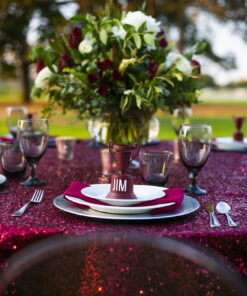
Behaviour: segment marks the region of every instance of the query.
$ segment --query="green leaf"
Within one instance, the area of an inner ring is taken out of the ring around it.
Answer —
[[[41,58],[44,52],[44,46],[39,46],[37,47],[32,49],[29,54],[29,59],[31,59],[33,61],[38,59]]]
[[[136,104],[139,109],[141,109],[142,99],[138,94],[135,94],[136,100]]]
[[[129,96],[125,96],[127,97],[122,98],[120,106],[122,110],[122,112],[126,111],[127,107],[129,104]]]
[[[158,68],[157,71],[156,75],[158,76],[162,71],[164,67],[165,63],[161,63]]]
[[[134,34],[133,37],[134,40],[137,48],[140,49],[141,48],[141,44],[142,42],[140,37],[139,34]]]
[[[107,31],[104,29],[103,28],[100,32],[100,39],[102,42],[102,43],[106,45],[107,44],[107,40],[108,36],[107,35]]]
[[[124,92],[125,95],[129,95],[134,93],[134,90],[130,89],[126,90]]]
[[[172,80],[166,77],[158,76],[155,78],[160,79],[166,81],[168,83],[173,87],[175,86]]]
[[[128,31],[134,32],[132,31],[135,31],[135,27],[132,25],[127,24],[123,24],[123,29],[124,27],[125,31],[129,32]]]
[[[81,15],[77,15],[75,16],[74,16],[70,18],[70,22],[77,22],[88,23],[88,21],[85,16]]]
[[[175,78],[176,77],[178,81],[183,81],[183,75],[180,73],[175,73],[173,74]]]
[[[39,97],[38,98],[41,96],[42,90],[41,88],[38,88],[34,86],[31,91],[31,98]]]
[[[119,30],[122,25],[120,21],[121,20],[116,19],[118,18],[113,18],[113,21],[112,19],[114,26],[115,24],[118,28]]]
[[[145,34],[144,35],[144,41],[149,45],[153,45],[154,43],[154,38],[152,34],[147,33]]]
[[[190,60],[191,60],[194,54],[199,54],[203,53],[203,52],[205,49],[207,45],[207,43],[205,42],[198,43],[200,42],[197,43],[191,48],[189,52],[185,54],[185,57]]]
[[[127,74],[135,84],[137,84],[137,80],[135,76],[133,74],[129,73]]]
[[[146,22],[147,21],[143,22],[141,26],[139,27],[138,32],[142,33],[146,31]]]

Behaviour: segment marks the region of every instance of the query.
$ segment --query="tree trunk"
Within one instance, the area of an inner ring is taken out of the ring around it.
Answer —
[[[182,53],[184,49],[185,37],[184,39],[185,31],[185,10],[184,12],[185,8],[183,1],[184,0],[180,0],[179,2],[178,13],[178,23],[179,35],[178,48],[181,53]]]
[[[23,60],[21,64],[21,72],[22,78],[21,76],[22,82],[22,99],[23,103],[29,103],[31,102],[30,91],[30,87],[29,70],[29,62]]]

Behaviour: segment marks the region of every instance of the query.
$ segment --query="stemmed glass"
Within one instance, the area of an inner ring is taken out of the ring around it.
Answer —
[[[19,184],[26,186],[38,186],[45,185],[45,182],[40,181],[36,176],[36,166],[38,162],[44,154],[47,146],[48,140],[49,127],[47,119],[28,119],[24,120],[18,120],[18,126],[17,135],[21,151],[28,163],[30,167],[31,174],[29,178],[25,181]]]
[[[179,148],[180,157],[183,163],[187,169],[189,173],[190,182],[189,186],[185,189],[185,193],[192,195],[206,195],[207,193],[206,191],[199,188],[196,184],[196,178],[198,174],[201,169],[205,164],[209,156],[211,150],[212,138],[212,130],[211,126],[207,125],[200,125],[184,124],[180,129],[178,142]]]
[[[18,120],[22,119],[26,119],[27,117],[28,112],[26,107],[21,107],[16,106],[12,107],[8,107],[6,110],[6,119],[9,132],[11,133],[14,139],[15,140],[16,140],[17,134],[17,128]]]
[[[190,119],[192,115],[192,109],[187,107],[180,107],[176,109],[175,109],[172,114],[171,121],[173,129],[177,136],[178,137],[180,129],[183,124],[190,124]],[[173,141],[174,145],[174,160],[175,162],[179,162],[179,156],[178,145],[178,141],[177,139]]]

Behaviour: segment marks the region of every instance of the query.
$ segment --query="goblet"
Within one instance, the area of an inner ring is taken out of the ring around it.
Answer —
[[[18,142],[8,142],[4,143],[0,143],[1,150],[0,155],[0,161],[2,168],[3,172],[9,176],[14,177],[12,178],[21,177],[25,173],[27,162],[22,153],[19,147]]]
[[[26,107],[21,107],[15,106],[13,107],[8,107],[6,110],[6,119],[9,132],[11,133],[14,138],[14,140],[16,140],[17,134],[17,128],[18,120],[27,118],[27,116],[28,112]]]
[[[189,173],[190,182],[189,186],[185,189],[185,193],[192,195],[206,195],[207,193],[206,191],[199,188],[196,184],[196,178],[199,172],[205,164],[209,156],[211,150],[212,138],[212,130],[211,126],[207,125],[200,125],[184,124],[180,129],[178,142],[179,148],[180,157],[183,163],[187,169]]]
[[[179,131],[182,125],[185,124],[190,124],[190,119],[192,115],[192,109],[190,108],[184,107],[180,107],[176,109],[175,109],[172,114],[172,118],[171,121],[173,129],[177,136],[179,135]],[[174,161],[178,163],[180,161],[179,157],[178,144],[178,140],[176,139],[173,141],[174,145]]]
[[[47,146],[48,140],[48,135],[49,131],[48,120],[46,119],[27,119],[25,120],[19,120],[18,123],[17,135],[21,151],[28,163],[30,167],[31,174],[29,178],[24,182],[20,183],[21,185],[28,186],[38,186],[45,185],[45,182],[41,182],[36,176],[36,166],[39,161],[44,154]]]

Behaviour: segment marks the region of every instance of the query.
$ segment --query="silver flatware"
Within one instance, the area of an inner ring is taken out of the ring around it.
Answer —
[[[2,191],[4,192],[0,192],[0,194],[7,194],[9,192],[7,191]]]
[[[214,213],[213,205],[211,203],[207,203],[205,207],[208,212],[210,216],[210,227],[220,227],[220,224],[216,217]]]
[[[217,204],[216,209],[220,214],[225,214],[227,218],[228,224],[231,227],[236,227],[237,225],[238,224],[234,222],[230,216],[229,213],[231,210],[230,204],[229,206],[226,202],[222,202],[222,201]]]
[[[37,204],[41,202],[43,198],[44,192],[44,190],[35,190],[35,191],[30,201],[28,202],[16,212],[13,214],[12,215],[12,216],[17,217],[18,217],[22,216],[28,207],[31,203],[35,203]]]

